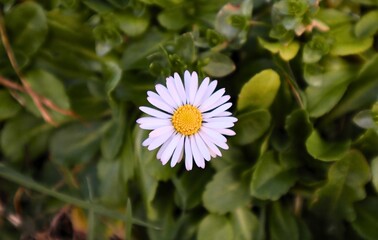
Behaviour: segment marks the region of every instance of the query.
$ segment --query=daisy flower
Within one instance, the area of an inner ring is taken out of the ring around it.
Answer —
[[[205,168],[205,161],[209,161],[217,156],[222,156],[221,152],[218,148],[228,149],[227,140],[224,135],[229,136],[235,135],[235,132],[230,129],[238,119],[231,116],[231,112],[227,111],[233,104],[229,102],[230,96],[224,95],[225,91],[224,88],[214,92],[217,85],[217,80],[211,81],[207,76],[202,82],[199,87],[197,72],[193,72],[185,71],[183,83],[178,73],[166,78],[166,87],[161,84],[155,85],[156,93],[148,90],[147,95],[147,100],[157,109],[143,106],[139,109],[150,116],[139,118],[137,121],[141,129],[150,130],[149,137],[141,144],[151,150],[160,148],[157,153],[157,158],[165,165],[169,160],[172,168],[185,157],[185,165],[187,170],[191,170],[193,166],[193,160],[198,167]]]

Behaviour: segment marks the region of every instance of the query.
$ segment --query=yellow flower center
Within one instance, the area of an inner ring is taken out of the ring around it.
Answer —
[[[172,117],[172,124],[176,131],[184,135],[188,136],[194,134],[198,132],[201,126],[202,122],[202,117],[201,113],[198,108],[195,107],[191,105],[187,104],[180,107],[175,111]]]

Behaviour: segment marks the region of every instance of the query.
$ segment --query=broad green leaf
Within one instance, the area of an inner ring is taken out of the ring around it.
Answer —
[[[371,162],[372,181],[372,183],[376,192],[378,193],[378,157],[375,157]]]
[[[297,54],[300,46],[298,42],[294,41],[292,41],[288,44],[281,43],[279,42],[273,43],[266,41],[262,38],[258,38],[258,40],[261,46],[273,53],[279,53],[280,56],[283,60],[288,61],[294,58]]]
[[[132,41],[127,45],[123,53],[122,60],[122,67],[124,70],[128,70],[137,68],[139,63],[146,60],[146,56],[157,50],[161,44],[162,44],[169,38],[169,34],[161,32],[155,28],[148,31],[142,36],[138,40]]]
[[[366,196],[364,186],[370,179],[371,175],[369,166],[364,157],[361,153],[355,150],[351,150],[340,160],[334,163],[330,168],[328,172],[328,178],[326,183],[316,191],[312,203],[312,211],[324,218],[335,219],[345,219],[349,221],[355,221],[356,215],[353,205],[356,201],[363,200]]]
[[[366,62],[360,70],[356,79],[353,81],[345,95],[338,106],[332,111],[332,115],[330,117],[334,118],[351,111],[355,110],[359,108],[373,103],[377,100],[378,82],[378,67],[377,69],[378,61],[378,54],[375,54]]]
[[[46,150],[48,141],[49,134],[52,127],[42,122],[34,117],[30,115],[25,113],[21,113],[13,118],[9,119],[5,124],[2,130],[1,135],[1,146],[2,154],[10,160],[15,161],[19,161],[23,160],[26,156],[30,159],[34,159],[40,155]]]
[[[179,56],[184,62],[188,64],[192,64],[197,58],[197,50],[194,44],[194,42],[193,37],[191,33],[185,33],[176,39],[175,44],[175,54]]]
[[[15,51],[22,53],[26,56],[30,56],[37,52],[38,50],[44,42],[46,38],[48,31],[47,21],[44,9],[38,3],[30,1],[27,1],[17,5],[6,15],[5,20],[8,32],[11,38],[11,44]]]
[[[316,35],[312,37],[311,41],[305,44],[303,51],[303,62],[308,63],[314,63],[318,61],[325,55],[330,51],[331,41],[327,38],[321,35]]]
[[[103,66],[104,76],[104,77],[106,81],[106,92],[110,103],[112,107],[115,107],[116,101],[114,97],[114,92],[116,88],[121,80],[122,76],[122,70],[120,66],[119,67],[119,63],[113,60],[107,59],[107,60]]]
[[[235,124],[234,131],[236,132],[236,136],[232,140],[241,145],[245,145],[251,143],[255,141],[259,138],[269,129],[271,120],[271,115],[267,110],[263,109],[256,110],[252,110],[241,114],[237,116],[239,121]]]
[[[275,71],[271,69],[266,70],[262,71],[254,76],[243,86],[239,95],[237,107],[239,111],[244,109],[248,107],[265,108],[269,108],[276,96],[278,90],[280,86],[280,77]]]
[[[53,134],[50,140],[50,147],[51,159],[57,163],[62,164],[66,166],[70,166],[74,164],[86,163],[90,161],[96,154],[99,150],[101,137],[103,129],[101,128],[103,124],[97,122],[82,124],[76,123],[65,126],[61,128]]]
[[[267,200],[265,199],[275,200],[279,199],[282,195],[286,194],[296,181],[298,177],[296,173],[296,170],[293,165],[287,165],[282,162],[279,162],[275,153],[270,151],[265,153],[261,156],[256,164],[254,173],[253,173],[250,185],[250,191],[251,195],[257,198]]]
[[[355,115],[353,118],[353,122],[358,126],[365,129],[376,128],[376,123],[375,123],[373,118],[373,114],[371,110],[363,110]]]
[[[8,91],[4,90],[0,90],[0,121],[10,118],[14,116],[21,110],[21,106],[15,101],[9,93]]]
[[[207,183],[211,180],[212,176],[212,172],[208,171],[204,171],[200,169],[195,168],[189,172],[184,172],[180,178],[173,182],[176,188],[175,201],[178,206],[184,210],[188,210],[193,208],[197,206],[201,203],[202,199],[202,195],[205,189]]]
[[[352,226],[363,239],[370,240],[375,240],[378,235],[378,197],[371,197],[359,202],[355,206],[356,213],[357,215],[356,220],[352,222]]]
[[[114,113],[113,120],[109,121],[109,125],[108,129],[104,132],[101,143],[101,150],[103,158],[107,160],[114,160],[120,151],[124,141],[125,131],[126,126],[125,111],[124,106],[121,106],[118,113]]]
[[[127,200],[127,185],[122,181],[120,173],[121,170],[120,165],[120,161],[109,161],[102,159],[97,165],[97,170],[99,182],[98,190],[100,195],[100,200],[107,205],[118,207],[124,207],[124,204]]]
[[[311,117],[319,117],[330,111],[337,104],[344,94],[352,78],[354,77],[353,68],[340,61],[336,59],[327,59],[326,64],[332,60],[339,63],[330,64],[327,68],[325,72],[321,74],[317,74],[313,76],[306,76],[306,81],[312,84],[312,86],[307,87],[305,91],[307,98],[307,109]]]
[[[361,17],[361,19],[356,23],[354,31],[357,37],[359,38],[363,38],[372,37],[378,30],[378,24],[377,26],[378,18],[378,12],[376,9],[375,11],[371,11]]]
[[[340,27],[331,30],[330,34],[334,40],[333,44],[331,48],[330,53],[334,55],[343,56],[361,53],[365,51],[372,46],[373,42],[373,38],[369,37],[360,39],[355,36],[352,27],[349,23]]]
[[[350,140],[341,141],[337,142],[331,142],[323,140],[317,130],[314,130],[311,134],[306,141],[306,146],[308,153],[318,160],[327,161],[335,161],[339,160],[344,157],[348,150],[349,150],[351,142]]]
[[[313,128],[310,120],[307,111],[306,111],[302,109],[298,109],[296,110],[295,110],[286,117],[285,126],[285,128],[289,136],[292,140],[293,141],[298,143],[303,144],[308,137],[311,133]],[[301,131],[298,131],[298,126],[301,126]]]
[[[189,21],[186,17],[184,13],[178,9],[169,9],[169,8],[159,13],[159,14],[157,18],[159,22],[161,25],[169,30],[179,30],[187,25]]]
[[[197,235],[197,239],[200,240],[228,240],[233,238],[233,231],[232,226],[229,220],[224,216],[213,214],[209,214],[201,221],[199,227]]]
[[[147,169],[146,166],[150,161],[160,161],[156,159],[156,154],[154,151],[150,151],[141,145],[147,135],[147,132],[142,130],[136,125],[133,134],[134,139],[133,139],[135,154],[136,159],[138,166],[136,170],[136,175],[139,179],[138,184],[139,182],[139,188],[142,195],[145,207],[149,207],[155,196],[157,190],[158,184],[158,180],[153,177]]]
[[[117,13],[114,15],[115,19],[119,24],[119,28],[126,34],[129,36],[133,37],[138,36],[144,33],[147,29],[150,23],[150,15],[148,11],[144,11],[143,15],[139,16],[134,15],[134,13],[130,11],[124,11],[126,12],[121,12]]]
[[[252,212],[251,210],[245,207],[241,207],[236,209],[231,213],[231,222],[233,226],[234,237],[231,239],[238,240],[248,240],[257,239],[258,236],[259,222],[257,218]]]
[[[31,88],[40,95],[52,101],[56,105],[62,109],[69,110],[70,108],[70,103],[63,84],[60,80],[50,73],[42,70],[36,69],[26,73],[26,80],[30,85]],[[33,101],[29,101],[26,105],[27,108],[37,116],[40,116],[40,113],[34,105]],[[58,121],[64,119],[64,117],[56,112],[51,111],[51,115]]]
[[[271,210],[269,217],[269,227],[270,239],[273,240],[291,239],[292,240],[300,240],[300,230],[295,217],[293,215],[287,208],[283,208],[279,202],[273,202]]]
[[[228,75],[233,72],[236,68],[235,64],[234,63],[231,58],[224,54],[216,52],[208,52],[201,55],[201,61],[208,63],[206,65],[202,67],[202,70],[212,77],[224,77]]]
[[[226,213],[235,209],[246,205],[249,199],[248,188],[248,181],[244,172],[244,168],[238,167],[228,167],[215,174],[213,180],[207,184],[202,198],[204,206],[211,212],[222,214]]]

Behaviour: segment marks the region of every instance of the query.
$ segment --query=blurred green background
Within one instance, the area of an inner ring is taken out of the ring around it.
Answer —
[[[378,15],[378,0],[238,0],[68,0],[34,1],[0,0],[1,11],[0,20],[0,239],[122,239],[239,240],[378,239]],[[201,169],[186,170],[182,163],[173,168],[162,166],[155,154],[140,145],[148,133],[139,129],[135,122],[141,114],[138,107],[147,105],[146,92],[175,72],[181,75],[186,69],[198,72],[201,79],[208,76],[219,81],[218,87],[225,87],[233,103],[232,111],[239,120],[234,128],[236,136],[229,138],[230,149]]]

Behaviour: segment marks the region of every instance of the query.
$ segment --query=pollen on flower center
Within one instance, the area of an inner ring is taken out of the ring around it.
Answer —
[[[202,122],[202,117],[201,113],[198,108],[195,107],[191,105],[187,104],[180,107],[175,111],[172,117],[172,124],[176,131],[184,135],[188,136],[194,134],[198,132],[201,126]]]

